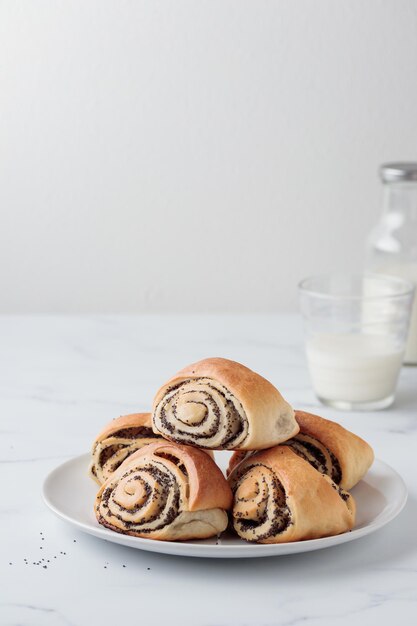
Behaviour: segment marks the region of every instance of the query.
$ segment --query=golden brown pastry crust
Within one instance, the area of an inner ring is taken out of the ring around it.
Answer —
[[[145,445],[153,442],[161,437],[152,432],[151,413],[137,413],[118,417],[106,425],[93,442],[92,451],[92,459],[89,470],[89,474],[100,486],[118,466],[128,456]],[[131,437],[125,431],[125,437],[122,432],[130,429],[138,429],[142,431]]]
[[[351,495],[341,490],[326,476],[318,472],[307,462],[298,456],[288,446],[283,445],[255,453],[235,467],[229,478],[229,482],[234,492],[233,523],[235,529],[242,538],[262,543],[280,543],[311,539],[339,534],[349,530],[354,526],[355,512],[355,504]],[[280,497],[283,498],[278,509],[275,504]]]
[[[125,428],[144,427],[152,430],[152,414],[148,412],[146,413],[135,413],[117,417],[107,424],[97,436],[94,443],[102,441],[111,435]]]
[[[296,410],[295,416],[300,428],[300,433],[293,438],[296,441],[306,435],[310,437],[323,445],[325,449],[336,457],[338,468],[335,473],[340,473],[340,479],[335,481],[343,489],[349,490],[361,480],[372,464],[374,459],[374,454],[370,445],[358,436],[335,422],[307,412]],[[227,476],[249,454],[242,452],[234,452],[229,461]],[[332,478],[332,464],[331,459],[326,472]],[[294,443],[292,439],[285,444],[290,446]]]
[[[96,497],[95,512],[99,523],[119,532],[140,537],[162,540],[182,540],[211,537],[221,532],[227,527],[227,510],[231,508],[232,496],[230,488],[222,473],[210,456],[198,449],[161,440],[147,446],[131,455],[101,487]]]
[[[374,454],[373,450],[369,444],[361,438],[335,422],[307,412],[296,410],[295,415],[296,419],[300,427],[300,432],[304,434],[309,435],[321,442],[328,450],[334,454],[340,466],[341,474],[340,486],[344,489],[349,490],[361,480],[372,464],[374,459]]]
[[[228,477],[236,466],[240,463],[245,459],[252,455],[254,453],[251,451],[234,451],[229,460],[229,462],[228,466],[226,470],[226,476]]]
[[[155,397],[153,405],[153,430],[168,439],[195,446],[216,449],[233,449],[252,450],[270,447],[288,439],[296,434],[299,429],[294,417],[293,409],[270,382],[248,368],[236,362],[221,358],[209,358],[198,362],[183,369],[160,388]],[[215,415],[211,413],[213,403],[220,410],[224,435],[217,432],[212,436],[206,436],[215,420]],[[178,411],[186,411],[186,435],[182,434],[178,431],[184,428],[184,422],[179,422]],[[232,425],[232,420],[240,424],[236,434],[231,433],[226,427]],[[174,403],[178,419],[174,418],[170,403]],[[203,424],[197,423],[203,419],[205,410],[208,417]],[[169,423],[167,427],[163,422],[163,412]],[[210,393],[214,401],[204,400]]]

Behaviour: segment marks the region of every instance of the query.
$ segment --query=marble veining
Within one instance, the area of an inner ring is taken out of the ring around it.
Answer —
[[[312,392],[304,355],[302,328],[298,316],[143,316],[3,316],[0,320],[0,456],[2,495],[0,502],[0,524],[2,539],[0,546],[0,625],[55,625],[132,624],[183,626],[310,626],[364,624],[383,626],[414,624],[417,611],[417,547],[415,527],[417,516],[417,488],[415,477],[417,442],[417,367],[402,368],[396,404],[388,410],[372,413],[344,413],[322,407]],[[379,458],[393,466],[405,479],[410,495],[406,508],[398,518],[379,532],[357,541],[321,551],[276,558],[235,561],[189,559],[133,550],[80,533],[51,515],[41,500],[42,479],[58,464],[89,449],[93,438],[106,422],[120,414],[150,409],[155,389],[180,367],[200,358],[217,355],[239,360],[269,378],[295,407],[309,409],[336,420],[371,441]]]

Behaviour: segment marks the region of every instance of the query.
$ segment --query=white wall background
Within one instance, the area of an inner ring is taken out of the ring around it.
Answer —
[[[378,216],[380,200],[376,167],[385,160],[417,158],[417,2],[406,0],[350,0],[214,1],[0,0],[0,311],[7,312],[277,311],[296,308],[296,282],[308,273],[359,266],[364,237]]]

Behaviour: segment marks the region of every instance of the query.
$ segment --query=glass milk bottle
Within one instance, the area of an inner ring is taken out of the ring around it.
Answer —
[[[367,268],[371,271],[405,278],[417,285],[417,163],[401,162],[399,163],[388,163],[381,166],[380,173],[383,185],[383,199],[382,214],[378,223],[369,236],[367,244]],[[415,296],[412,312],[404,360],[404,364],[417,364],[417,296]]]

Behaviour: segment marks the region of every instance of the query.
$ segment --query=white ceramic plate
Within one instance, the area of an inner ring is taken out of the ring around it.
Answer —
[[[250,544],[233,535],[224,534],[219,538],[182,542],[168,542],[134,537],[117,533],[105,528],[97,523],[93,511],[93,503],[98,486],[86,475],[91,455],[85,454],[64,463],[51,472],[44,482],[43,493],[46,504],[56,515],[83,531],[109,541],[139,549],[174,555],[217,558],[246,558],[284,555],[315,550],[333,546],[357,539],[378,530],[397,516],[405,505],[407,498],[407,490],[402,478],[389,466],[381,461],[376,460],[367,475],[352,491],[357,503],[357,521],[354,529],[344,534],[320,539],[270,545]]]

